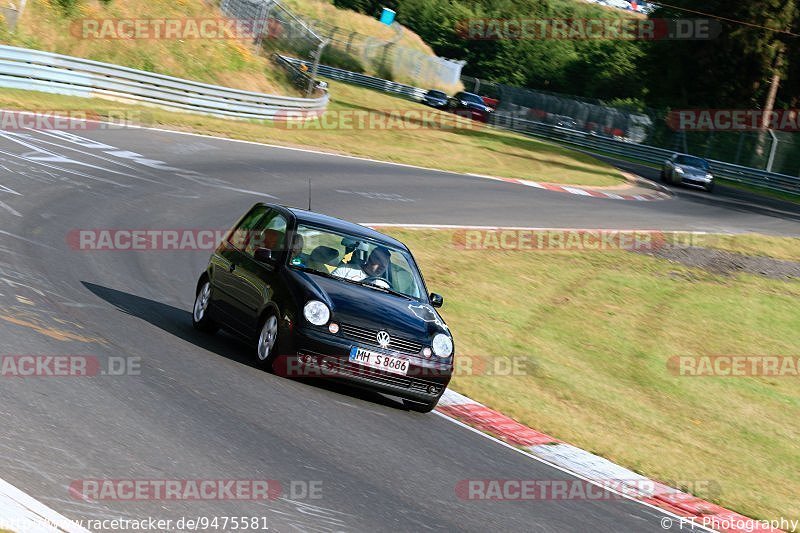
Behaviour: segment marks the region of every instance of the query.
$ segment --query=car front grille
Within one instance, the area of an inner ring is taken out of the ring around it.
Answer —
[[[313,358],[314,364],[343,377],[349,377],[378,384],[387,385],[395,388],[404,389],[414,392],[427,394],[433,396],[440,394],[443,388],[441,383],[419,379],[407,376],[385,372],[380,370],[356,364],[344,359],[322,355],[314,352],[306,351],[300,353],[301,356],[308,355]]]
[[[365,344],[381,348],[377,342],[377,334],[379,330],[365,328],[348,324],[340,324],[340,331],[346,337],[352,340]],[[392,350],[397,352],[414,355],[418,355],[423,348],[422,344],[417,342],[392,336],[390,336],[390,342],[386,349]]]

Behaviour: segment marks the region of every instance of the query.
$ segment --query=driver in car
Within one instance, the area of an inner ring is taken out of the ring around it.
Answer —
[[[361,281],[370,278],[384,278],[390,259],[390,252],[385,248],[380,246],[373,249],[366,261],[361,264],[360,267],[349,263],[343,263],[331,273],[339,277],[357,281]]]

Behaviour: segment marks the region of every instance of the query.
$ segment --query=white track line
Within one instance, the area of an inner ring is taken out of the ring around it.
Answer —
[[[599,483],[593,480],[536,456],[522,449],[518,448],[481,431],[435,410],[434,409],[433,413],[467,430],[477,434],[491,441],[539,462],[559,471],[596,486],[606,491],[622,497],[633,502],[673,518],[675,527],[683,530],[684,528],[688,529],[715,533],[716,531],[691,520],[646,502],[639,500],[619,491]]]
[[[90,533],[89,531],[38,501],[0,478],[0,528],[10,529],[16,533]]]
[[[331,156],[381,164],[453,175],[454,176],[487,179],[498,181],[503,181],[502,177],[471,173],[464,173],[421,166],[351,155],[312,149],[279,145],[261,142],[236,139],[192,132],[186,132],[148,126],[136,125],[126,125],[122,127],[118,124],[100,120],[70,118],[74,120],[89,123],[113,125],[108,131],[120,131],[128,128],[162,132],[166,133],[232,142],[278,149],[288,150],[319,155]],[[16,113],[34,116],[38,114],[33,112],[9,109],[0,109],[0,113]],[[101,129],[93,131],[107,131]]]

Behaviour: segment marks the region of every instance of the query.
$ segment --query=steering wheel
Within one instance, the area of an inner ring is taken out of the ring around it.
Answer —
[[[361,280],[366,283],[370,283],[378,287],[394,290],[393,284],[386,279],[382,277],[378,276],[369,276]]]

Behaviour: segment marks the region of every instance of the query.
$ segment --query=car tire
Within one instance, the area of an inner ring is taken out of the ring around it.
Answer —
[[[256,347],[256,360],[259,365],[266,368],[270,369],[277,355],[278,338],[279,332],[278,319],[275,313],[271,311],[265,315],[260,327]]]
[[[202,332],[212,334],[218,332],[219,326],[210,318],[211,302],[211,285],[207,278],[199,287],[197,291],[192,313],[192,324],[195,329]]]
[[[668,182],[667,181],[666,175],[664,170],[662,168],[660,175],[660,180],[664,183]]]
[[[712,193],[714,189],[714,186],[713,182],[705,186],[705,188],[706,192],[711,193]]]
[[[420,413],[428,413],[432,411],[436,406],[438,402],[438,398],[435,402],[418,402],[404,399],[403,402],[404,407],[409,410]]]

